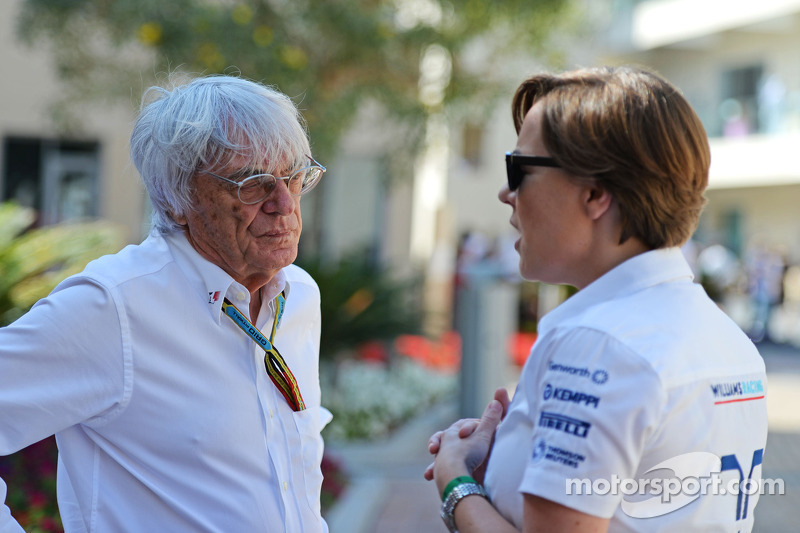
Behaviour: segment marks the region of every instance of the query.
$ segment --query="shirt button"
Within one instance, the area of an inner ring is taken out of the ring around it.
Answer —
[[[237,293],[236,297],[237,301],[244,301],[246,297],[244,293]]]
[[[270,418],[273,418],[274,417],[274,413],[272,409],[270,409],[269,412]]]
[[[289,483],[285,482],[284,481],[283,486],[284,491],[287,491],[288,489],[288,484]]]

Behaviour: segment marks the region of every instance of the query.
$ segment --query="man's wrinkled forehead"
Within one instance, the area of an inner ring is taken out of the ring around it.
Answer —
[[[233,153],[228,155],[227,159],[223,159],[222,164],[219,169],[232,177],[245,177],[249,175],[260,174],[271,174],[277,176],[282,176],[290,172],[298,166],[299,162],[295,162],[293,154],[284,153],[277,157],[258,154],[250,151],[241,153]]]

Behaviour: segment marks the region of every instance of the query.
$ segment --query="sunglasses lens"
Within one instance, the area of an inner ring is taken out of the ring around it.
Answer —
[[[519,165],[512,161],[508,159],[506,160],[507,172],[508,185],[510,191],[514,191],[520,186],[523,176],[522,170]]]

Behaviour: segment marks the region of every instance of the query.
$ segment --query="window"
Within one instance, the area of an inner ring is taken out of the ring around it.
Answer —
[[[759,118],[759,103],[758,99],[763,69],[760,65],[724,70],[722,76],[722,95],[719,111],[722,135],[726,137],[743,136],[760,131]]]
[[[484,130],[482,125],[474,123],[466,123],[462,132],[462,156],[467,163],[474,167],[479,166],[482,162],[482,155]]]
[[[37,224],[44,225],[83,219],[97,216],[99,149],[97,143],[54,141],[30,138],[8,137],[3,144],[4,162],[3,166],[2,201],[13,200],[19,204],[36,209],[39,216]]]

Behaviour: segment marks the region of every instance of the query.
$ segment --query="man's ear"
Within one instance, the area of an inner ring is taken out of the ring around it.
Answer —
[[[173,212],[169,212],[171,217],[178,225],[182,226],[186,226],[187,224],[187,219],[185,215],[181,214],[177,214]]]
[[[593,179],[587,182],[584,192],[584,208],[589,219],[596,220],[601,218],[611,208],[613,199],[609,191],[600,185],[596,180]]]

